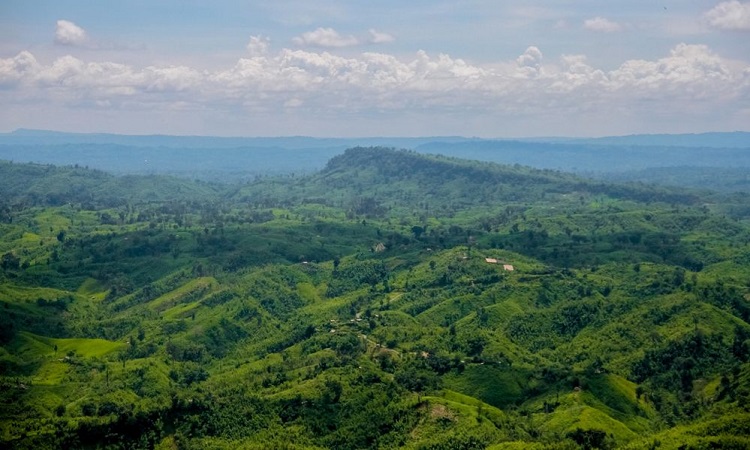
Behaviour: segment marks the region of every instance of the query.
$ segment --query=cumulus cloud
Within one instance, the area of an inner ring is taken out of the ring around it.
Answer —
[[[300,36],[294,38],[293,42],[298,45],[303,46],[322,47],[337,48],[357,45],[359,42],[357,38],[353,36],[342,36],[337,31],[332,28],[328,28],[320,27],[313,31],[304,33]]]
[[[390,43],[395,41],[395,37],[387,33],[381,32],[371,28],[368,32],[370,36],[369,38],[369,42],[375,44]]]
[[[712,27],[725,30],[746,31],[750,31],[750,2],[742,3],[736,0],[720,3],[704,15],[705,18]]]
[[[270,44],[270,38],[259,35],[255,36],[251,36],[249,41],[246,47],[248,52],[252,56],[261,56],[265,55],[268,51]]]
[[[517,62],[520,67],[527,67],[540,68],[543,57],[543,54],[538,48],[534,46],[529,46],[525,51],[525,52],[516,59]]]
[[[591,19],[585,20],[584,24],[584,28],[592,31],[609,33],[621,31],[623,27],[619,24],[605,18],[600,17],[596,17]]]
[[[516,58],[489,64],[476,64],[445,54],[430,54],[421,50],[408,59],[385,53],[364,53],[348,58],[326,52],[286,48],[270,54],[263,38],[251,39],[252,52],[263,50],[264,55],[241,58],[233,66],[212,70],[199,70],[185,66],[136,66],[111,62],[86,61],[66,55],[50,63],[41,63],[28,51],[0,61],[0,101],[7,105],[21,104],[30,98],[61,107],[83,104],[132,111],[211,110],[213,115],[227,110],[227,117],[237,117],[237,110],[262,114],[283,114],[288,111],[318,117],[324,112],[331,117],[356,117],[360,112],[372,111],[408,114],[429,111],[430,115],[470,110],[486,117],[553,114],[568,118],[583,111],[602,118],[616,110],[640,112],[639,116],[648,117],[656,100],[662,113],[681,117],[688,113],[707,116],[711,111],[743,111],[750,94],[750,65],[724,59],[706,46],[680,44],[664,57],[652,60],[628,60],[612,71],[595,68],[583,55],[566,55],[552,60],[532,45]]]
[[[0,87],[4,86],[9,87],[18,83],[24,80],[33,80],[35,76],[40,70],[40,66],[33,54],[27,51],[23,51],[14,57],[6,59],[0,59]]]
[[[85,44],[88,38],[85,30],[74,23],[66,20],[58,20],[56,24],[55,38],[55,42],[62,45],[79,46]]]
[[[672,50],[668,56],[655,61],[635,60],[626,61],[616,70],[609,73],[608,86],[611,90],[629,94],[636,98],[652,99],[659,98],[664,99],[687,98],[695,100],[708,100],[714,97],[731,97],[748,94],[748,74],[732,70],[729,63],[714,53],[706,45],[696,45],[680,44]]]
[[[526,49],[524,53],[517,58],[516,62],[520,70],[519,75],[528,76],[536,76],[542,68],[543,53],[535,46],[531,46]]]

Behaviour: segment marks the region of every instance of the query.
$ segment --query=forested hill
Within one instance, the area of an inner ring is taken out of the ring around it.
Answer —
[[[75,166],[62,167],[36,164],[22,164],[0,161],[0,191],[2,195],[0,202],[23,203],[36,206],[57,206],[70,203],[75,203],[91,208],[124,206],[129,203],[145,203],[164,202],[174,200],[215,201],[222,193],[223,186],[166,176],[142,175],[117,176],[98,170]]]
[[[57,166],[37,164],[23,164],[0,161],[0,189],[3,193],[3,202],[23,202],[30,205],[49,206],[76,203],[90,208],[122,206],[129,203],[155,203],[175,201],[214,202],[230,197],[270,204],[292,199],[316,199],[322,203],[350,202],[357,198],[369,198],[390,207],[410,209],[430,202],[436,207],[457,207],[480,206],[489,202],[526,202],[543,200],[576,201],[583,197],[598,196],[641,202],[663,202],[673,204],[694,204],[700,200],[695,194],[681,190],[609,183],[590,180],[559,171],[535,169],[518,165],[510,166],[381,147],[356,147],[332,158],[320,172],[304,176],[261,179],[245,185],[218,184],[161,175],[113,175],[103,171],[76,166]]]
[[[427,201],[432,197],[441,202],[454,201],[468,206],[495,201],[528,201],[578,196],[601,195],[625,200],[692,204],[698,201],[698,197],[682,190],[620,185],[590,180],[564,172],[540,169],[517,165],[505,165],[434,155],[426,155],[412,151],[375,147],[364,148],[360,147],[347,150],[344,154],[332,158],[323,171],[311,178],[332,189],[350,189],[379,194],[385,197],[412,196]]]
[[[358,208],[359,212],[382,215],[388,208],[406,211],[434,208],[444,212],[455,211],[460,208],[483,208],[488,204],[519,204],[538,202],[569,204],[589,201],[594,198],[632,201],[640,203],[664,203],[672,205],[694,205],[708,201],[706,197],[689,190],[633,184],[619,184],[589,179],[555,170],[497,164],[381,147],[356,147],[332,158],[321,171],[309,175],[265,178],[242,184],[219,184],[162,175],[113,175],[103,171],[76,166],[58,166],[0,161],[0,189],[3,193],[3,202],[22,202],[30,205],[51,206],[74,203],[89,207],[117,207],[132,203],[191,202],[214,202],[239,199],[269,206],[310,201],[324,204]]]

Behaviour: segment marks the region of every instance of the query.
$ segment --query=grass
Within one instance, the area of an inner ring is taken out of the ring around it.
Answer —
[[[561,435],[573,431],[578,428],[586,430],[593,429],[605,431],[609,434],[613,435],[617,442],[627,442],[637,437],[636,433],[621,422],[615,419],[603,412],[593,407],[582,404],[578,401],[573,404],[565,408],[559,408],[549,415],[535,414],[535,420],[540,422],[538,427],[541,431]]]
[[[743,413],[698,423],[678,426],[647,437],[636,439],[624,446],[623,449],[636,450],[654,448],[667,449],[688,448],[729,448],[733,449],[750,448],[750,414]]]
[[[42,364],[32,378],[34,384],[47,385],[58,385],[62,384],[70,368],[69,364],[62,361],[55,360],[51,360]]]
[[[90,296],[95,298],[99,300],[103,299],[107,292],[107,289],[100,281],[93,278],[87,278],[80,286],[76,292],[78,294],[86,296]]]
[[[12,303],[34,302],[41,298],[45,300],[54,300],[68,297],[72,294],[66,291],[57,289],[43,287],[21,286],[16,285],[5,282],[0,284],[0,300]]]
[[[477,417],[485,417],[495,424],[496,426],[500,427],[508,422],[508,417],[502,410],[473,397],[469,396],[453,391],[447,389],[442,391],[440,397],[450,402],[455,405],[464,405],[475,408]]]
[[[90,359],[102,358],[124,347],[124,343],[114,342],[101,339],[69,338],[50,338],[23,331],[22,330],[8,346],[16,363],[31,373],[27,373],[35,385],[44,385],[53,386],[65,383],[72,366],[79,363],[79,358]]]
[[[201,277],[192,280],[177,288],[153,300],[148,303],[150,309],[159,312],[163,312],[175,306],[186,298],[190,298],[197,293],[202,297],[204,297],[217,287],[218,283],[214,277]]]
[[[489,446],[486,450],[549,450],[550,447],[546,444],[540,443],[535,443],[527,441],[514,441],[510,442],[506,442]]]
[[[349,314],[344,317],[340,317],[339,312],[358,297],[367,294],[367,289],[360,289],[355,291],[349,292],[341,296],[329,299],[326,299],[308,304],[299,309],[300,312],[311,315],[319,320],[326,321],[330,319],[343,320],[347,320],[351,318]],[[301,288],[304,290],[310,288]]]
[[[309,303],[315,303],[321,299],[320,293],[316,287],[312,283],[306,282],[302,282],[297,285],[297,289],[299,294],[302,299]]]
[[[123,347],[125,343],[114,342],[101,339],[69,338],[51,338],[37,335],[27,332],[20,332],[14,346],[15,354],[24,359],[43,357],[58,355],[65,355],[71,352],[78,356],[86,358],[93,358],[102,357]],[[54,351],[57,346],[57,353]]]
[[[652,433],[655,428],[656,416],[651,406],[635,397],[635,385],[621,377],[610,374],[598,374],[585,379],[583,390],[571,390],[567,387],[553,396],[548,388],[548,393],[539,396],[523,404],[522,408],[532,417],[532,424],[541,433],[551,436],[562,436],[578,428],[602,430],[612,435],[619,444],[631,441],[639,435]],[[545,405],[551,405],[552,409],[545,412]]]
[[[175,306],[165,310],[162,313],[163,317],[168,320],[182,319],[186,318],[192,314],[195,309],[202,305],[200,302],[190,302],[192,303],[187,303],[175,305]]]
[[[488,404],[499,408],[503,408],[513,404],[522,398],[525,381],[527,374],[514,370],[497,368],[486,365],[467,365],[462,374],[450,373],[443,378],[447,388],[478,399]]]

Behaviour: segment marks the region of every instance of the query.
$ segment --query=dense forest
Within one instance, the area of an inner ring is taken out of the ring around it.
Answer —
[[[0,172],[0,447],[19,449],[65,448],[254,449],[526,449],[695,449],[750,448],[750,199],[746,194],[602,181],[555,170],[492,163],[378,147],[355,147],[334,156],[318,172],[217,183],[160,175],[117,175],[84,167],[1,162]]]

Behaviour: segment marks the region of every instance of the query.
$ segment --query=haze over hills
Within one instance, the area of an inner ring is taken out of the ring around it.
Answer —
[[[471,139],[459,137],[374,137],[352,138],[322,138],[302,136],[276,137],[229,137],[207,136],[145,135],[130,135],[99,133],[92,134],[84,133],[71,133],[43,130],[19,129],[13,132],[0,134],[0,142],[10,144],[45,145],[70,144],[114,144],[141,147],[207,148],[245,148],[264,147],[295,149],[326,148],[337,147],[347,148],[359,145],[366,146],[392,146],[409,148],[432,141],[449,142],[457,142]]]
[[[716,132],[692,134],[648,134],[587,138],[565,137],[538,137],[499,139],[452,136],[398,137],[325,138],[302,136],[280,137],[229,137],[207,136],[145,135],[129,135],[105,133],[72,133],[47,130],[18,129],[8,133],[0,133],[0,141],[7,144],[49,144],[72,143],[136,145],[162,147],[212,147],[219,148],[252,147],[310,148],[332,146],[392,146],[409,148],[431,142],[449,142],[506,140],[540,142],[615,145],[669,146],[686,147],[739,148],[750,148],[750,132]]]
[[[387,138],[345,138],[277,137],[260,138],[185,136],[137,136],[102,134],[76,134],[34,130],[19,130],[0,135],[0,159],[48,164],[85,166],[122,174],[168,174],[206,180],[235,181],[252,179],[256,176],[311,173],[322,168],[330,158],[353,146],[378,146],[413,149],[422,153],[442,154],[447,156],[576,172],[604,178],[615,176],[622,180],[653,182],[730,191],[747,190],[747,181],[742,169],[750,167],[750,133],[709,133],[690,135],[639,135],[589,139],[559,138],[534,138],[518,140],[496,140],[455,137]],[[643,171],[668,167],[677,174],[666,179]],[[701,167],[706,177],[699,179],[689,168]],[[725,167],[733,170],[720,172]]]
[[[748,148],[750,144],[750,132],[714,132],[683,134],[641,134],[618,136],[612,136],[592,138],[534,138],[520,139],[526,141],[549,142],[556,142],[574,144],[611,145],[644,146],[702,147],[707,148]]]

